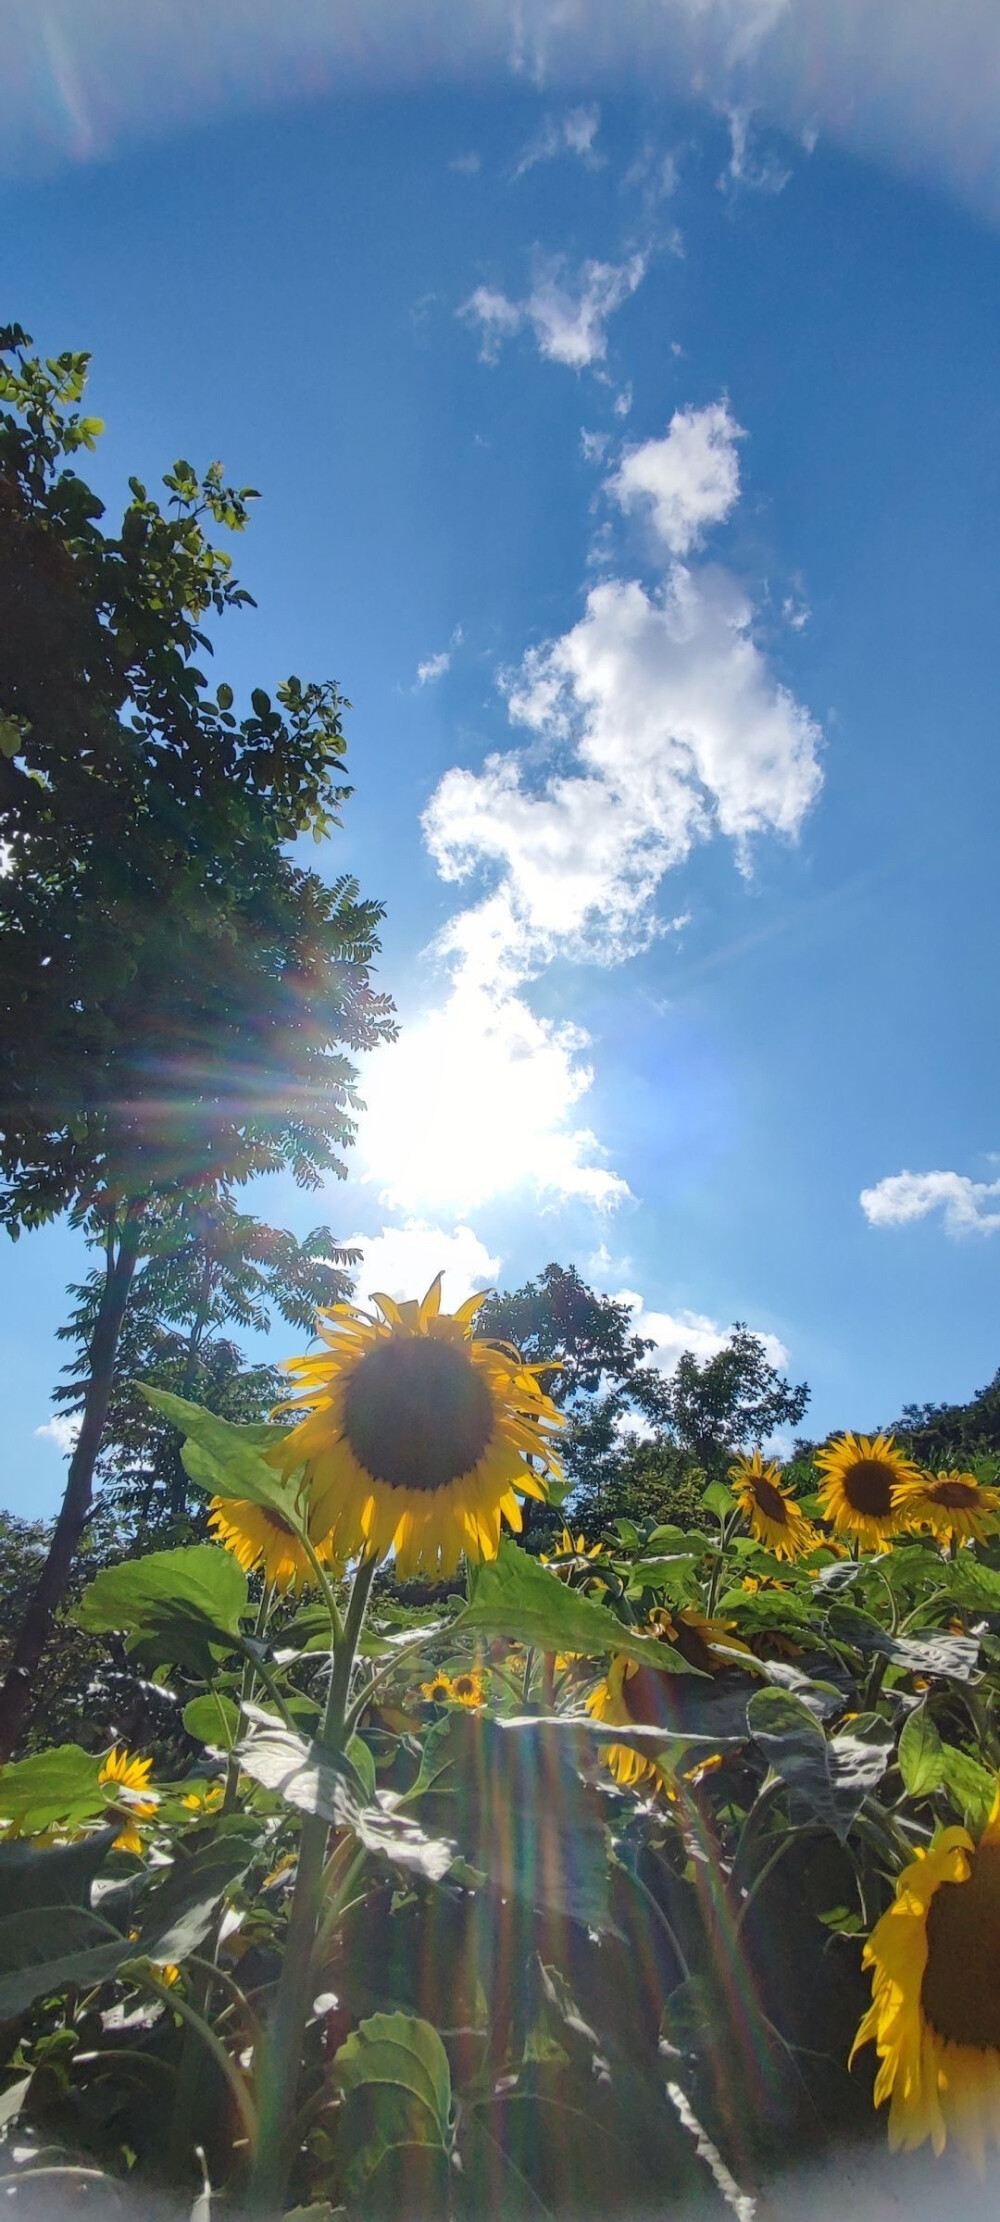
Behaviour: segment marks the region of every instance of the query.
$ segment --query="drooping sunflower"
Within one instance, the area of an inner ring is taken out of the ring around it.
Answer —
[[[977,1845],[964,1827],[949,1827],[899,1875],[894,1903],[877,1924],[865,1948],[864,1963],[873,1969],[873,2003],[860,2025],[851,2054],[874,2040],[881,2062],[874,2088],[875,2104],[890,2100],[889,2138],[892,2149],[913,2149],[929,2139],[938,2155],[952,2136],[981,2171],[989,2143],[1000,2145],[1000,1785],[990,1816]]]
[[[299,1590],[315,1580],[313,1568],[294,1526],[279,1510],[252,1500],[212,1497],[208,1521],[216,1539],[232,1552],[246,1572],[262,1571],[266,1582],[282,1592]],[[310,1518],[310,1539],[321,1563],[330,1564],[333,1556],[328,1540],[314,1519]]]
[[[148,1788],[153,1763],[151,1758],[141,1759],[128,1753],[127,1748],[115,1746],[110,1752],[99,1770],[98,1779],[100,1784],[112,1787],[117,1794],[108,1809],[111,1817],[123,1819],[124,1827],[114,1840],[113,1849],[142,1854],[143,1844],[136,1823],[153,1818],[158,1808],[158,1796],[142,1796]]]
[[[323,1351],[286,1364],[303,1386],[281,1409],[309,1408],[307,1416],[267,1455],[287,1476],[304,1464],[313,1527],[326,1533],[339,1558],[395,1553],[395,1571],[404,1578],[423,1569],[432,1579],[453,1574],[463,1553],[476,1560],[496,1557],[503,1518],[517,1532],[523,1521],[515,1490],[544,1500],[547,1475],[560,1472],[551,1441],[563,1422],[539,1383],[542,1366],[527,1365],[511,1346],[473,1337],[474,1318],[485,1296],[473,1296],[452,1315],[440,1312],[441,1275],[421,1302],[396,1303],[385,1294],[374,1297],[380,1318],[343,1304],[317,1316]]]
[[[1000,1491],[981,1484],[971,1472],[947,1470],[927,1478],[919,1497],[915,1498],[909,1510],[910,1525],[929,1528],[941,1540],[975,1541],[981,1543],[1000,1525]]]
[[[781,1484],[780,1468],[776,1461],[764,1461],[760,1449],[755,1449],[751,1458],[741,1454],[729,1471],[741,1513],[747,1521],[752,1536],[772,1551],[776,1558],[793,1562],[816,1546],[818,1539],[815,1531],[790,1494]]]
[[[678,1732],[670,1724],[670,1697],[676,1695],[675,1674],[614,1654],[604,1680],[586,1697],[587,1708],[593,1718],[615,1727],[663,1725],[665,1740]],[[747,1647],[729,1635],[730,1623],[707,1619],[692,1606],[676,1612],[657,1611],[653,1617],[653,1631],[691,1666],[704,1672],[720,1672],[730,1661],[714,1648],[718,1644],[750,1656]],[[674,1774],[651,1753],[617,1743],[600,1747],[600,1755],[620,1784],[634,1787],[646,1780],[673,1794]]]
[[[857,1436],[849,1432],[831,1442],[816,1456],[815,1463],[824,1476],[823,1513],[836,1530],[855,1535],[868,1545],[878,1545],[908,1526],[911,1505],[923,1486],[923,1478],[911,1458],[895,1447],[893,1435]]]

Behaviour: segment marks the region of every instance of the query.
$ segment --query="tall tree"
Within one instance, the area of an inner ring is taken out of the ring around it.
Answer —
[[[230,1198],[183,1198],[180,1210],[145,1228],[149,1254],[136,1271],[123,1327],[95,1478],[104,1499],[133,1527],[135,1540],[156,1540],[165,1522],[180,1541],[189,1525],[192,1506],[202,1513],[204,1500],[191,1487],[181,1460],[176,1430],[162,1421],[134,1384],[148,1381],[238,1422],[262,1421],[287,1386],[278,1370],[268,1363],[249,1364],[227,1330],[233,1326],[267,1333],[274,1313],[303,1332],[312,1332],[315,1311],[344,1299],[351,1291],[350,1270],[361,1253],[338,1244],[328,1227],[318,1227],[301,1241],[238,1210]],[[89,1374],[89,1353],[103,1292],[103,1274],[97,1269],[71,1291],[77,1302],[59,1337],[76,1347],[54,1400],[68,1415],[81,1413]]]
[[[102,428],[79,412],[89,358],[75,353],[41,362],[18,326],[0,332],[0,920],[5,956],[0,998],[0,1215],[12,1236],[65,1211],[103,1247],[104,1271],[90,1342],[81,1427],[51,1545],[0,1695],[0,1758],[12,1748],[28,1707],[30,1684],[87,1517],[130,1283],[151,1235],[188,1195],[218,1202],[255,1174],[287,1167],[305,1188],[344,1170],[340,1151],[352,1139],[355,1071],[345,1051],[370,1048],[393,1034],[390,1004],[370,979],[381,909],[345,878],[331,886],[299,863],[290,845],[307,830],[321,841],[345,803],[343,699],[336,686],[289,679],[271,696],[257,688],[242,719],[226,683],[211,691],[194,657],[212,652],[204,621],[250,600],[204,527],[243,529],[253,489],[229,489],[217,463],[200,478],[184,460],[165,476],[166,510],[136,480],[118,532],[103,531],[103,506],[72,465]]]
[[[765,1341],[741,1322],[735,1323],[724,1346],[702,1362],[691,1351],[682,1354],[668,1384],[663,1410],[664,1421],[676,1441],[711,1476],[717,1476],[736,1453],[759,1447],[780,1428],[793,1427],[802,1419],[811,1394],[807,1383],[792,1385],[769,1360]]]

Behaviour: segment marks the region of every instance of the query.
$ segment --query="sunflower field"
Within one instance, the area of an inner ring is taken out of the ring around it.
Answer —
[[[316,1354],[290,1361],[292,1399],[270,1424],[238,1426],[158,1389],[146,1393],[178,1432],[186,1475],[207,1497],[212,1539],[103,1568],[74,1609],[90,1639],[119,1647],[168,1709],[152,1749],[40,1748],[0,1770],[0,2102],[5,2193],[100,2182],[198,2208],[209,2195],[241,2214],[442,2218],[750,2211],[791,2162],[875,2142],[955,2149],[978,2170],[1000,2135],[1000,1500],[988,1470],[923,1472],[887,1437],[840,1436],[817,1454],[809,1494],[757,1451],[705,1488],[699,1527],[620,1521],[600,1535],[565,1531],[543,1557],[519,1542],[525,1497],[560,1502],[559,1412],[517,1349],[473,1334],[478,1298],[448,1316],[436,1282],[422,1302],[321,1314]],[[403,1578],[419,1577],[431,1601],[406,1601]]]

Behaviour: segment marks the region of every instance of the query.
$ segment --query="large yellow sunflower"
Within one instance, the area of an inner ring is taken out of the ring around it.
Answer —
[[[750,1458],[742,1454],[729,1471],[741,1513],[747,1521],[752,1536],[769,1548],[778,1559],[792,1561],[804,1555],[816,1546],[818,1539],[815,1531],[788,1491],[781,1486],[779,1465],[774,1461],[765,1461],[757,1448]]]
[[[823,1513],[838,1531],[851,1533],[870,1545],[877,1545],[907,1526],[912,1502],[923,1486],[923,1478],[911,1458],[895,1447],[893,1435],[878,1434],[873,1438],[848,1432],[828,1444],[814,1459],[824,1478]]]
[[[981,2170],[988,2143],[1000,2144],[1000,1786],[989,1819],[977,1846],[965,1828],[949,1827],[899,1876],[895,1901],[876,1926],[865,1949],[865,1964],[873,1968],[873,2001],[858,2030],[853,2051],[874,2040],[881,2062],[873,2091],[876,2105],[890,2099],[889,2138],[893,2148],[913,2149],[929,2138],[939,2154],[951,2135]]]
[[[113,1849],[141,1854],[144,1848],[136,1823],[154,1816],[160,1803],[157,1795],[145,1796],[141,1793],[148,1791],[153,1762],[151,1758],[141,1759],[116,1746],[110,1752],[99,1770],[98,1782],[112,1788],[116,1794],[115,1801],[107,1808],[111,1817],[123,1819],[124,1827],[114,1840]]]
[[[217,1540],[232,1552],[247,1573],[261,1569],[266,1581],[283,1592],[300,1589],[315,1580],[314,1571],[293,1524],[276,1509],[251,1500],[213,1497],[208,1520]],[[330,1564],[333,1555],[328,1540],[314,1518],[310,1517],[310,1538],[320,1562]]]
[[[317,1316],[323,1351],[287,1362],[302,1388],[282,1409],[309,1408],[307,1416],[267,1455],[288,1475],[304,1464],[316,1531],[328,1533],[339,1558],[394,1553],[396,1570],[404,1578],[422,1569],[433,1578],[453,1574],[463,1553],[477,1560],[496,1557],[503,1518],[516,1532],[523,1522],[515,1489],[542,1499],[546,1494],[545,1472],[559,1472],[551,1440],[563,1422],[539,1383],[542,1366],[528,1366],[510,1346],[473,1337],[474,1318],[485,1297],[473,1296],[451,1316],[440,1311],[440,1275],[421,1302],[396,1303],[386,1295],[375,1296],[380,1318],[343,1304]]]
[[[926,1527],[944,1541],[958,1540],[983,1542],[1000,1524],[1000,1490],[982,1485],[972,1473],[948,1469],[926,1479],[921,1492],[909,1508],[908,1517],[910,1525]]]
[[[676,1676],[616,1654],[612,1657],[606,1677],[586,1699],[591,1717],[615,1727],[663,1725],[665,1738],[677,1732],[670,1728],[670,1695],[676,1696]],[[692,1606],[673,1613],[660,1609],[653,1617],[654,1632],[691,1666],[706,1672],[718,1672],[731,1662],[715,1650],[717,1643],[750,1656],[747,1647],[729,1635],[730,1623],[707,1619]],[[620,1785],[634,1787],[647,1779],[673,1795],[673,1772],[650,1753],[617,1743],[601,1747],[600,1755]]]

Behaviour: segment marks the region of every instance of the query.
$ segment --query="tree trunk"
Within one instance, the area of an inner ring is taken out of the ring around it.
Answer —
[[[0,1694],[0,1765],[10,1758],[31,1713],[32,1680],[48,1640],[54,1616],[64,1594],[71,1568],[91,1508],[94,1471],[104,1429],[122,1324],[140,1244],[141,1226],[137,1217],[125,1220],[116,1257],[109,1257],[106,1280],[90,1348],[90,1366],[79,1438],[70,1463],[65,1493],[43,1569],[21,1625]]]

